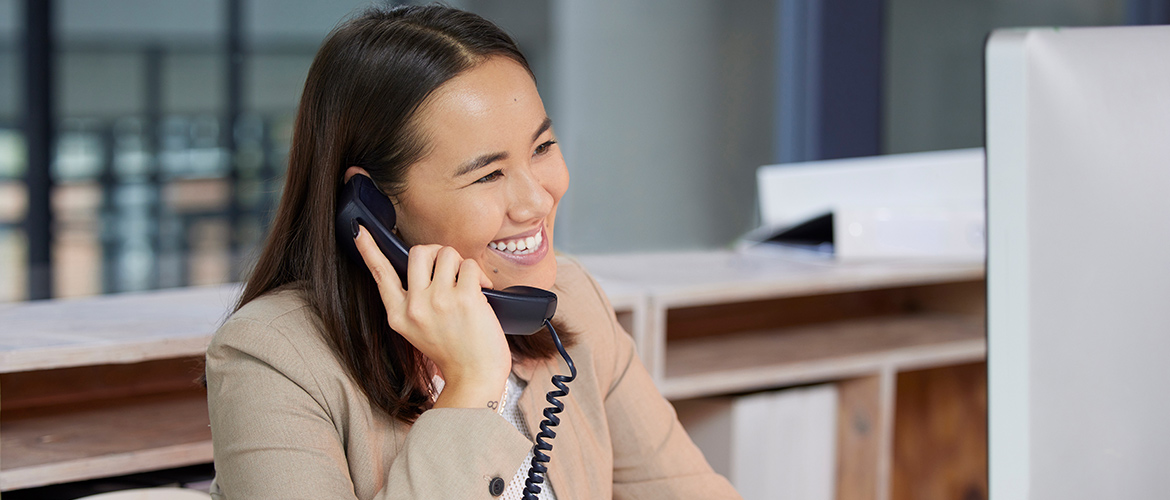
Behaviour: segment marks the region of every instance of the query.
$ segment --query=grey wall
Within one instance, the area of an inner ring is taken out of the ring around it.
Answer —
[[[755,212],[753,169],[768,162],[771,152],[772,97],[772,3],[747,0],[684,0],[667,3],[641,2],[552,0],[553,83],[558,92],[550,107],[572,177],[569,193],[562,202],[558,223],[558,244],[573,252],[600,252],[722,246],[752,226]]]
[[[1068,26],[1115,25],[1124,22],[1126,0],[887,0],[883,153],[897,153],[983,146],[983,41],[993,28],[1019,26]]]
[[[13,121],[17,119],[19,113],[17,109],[19,105],[18,94],[19,90],[16,84],[19,71],[20,62],[15,47],[22,34],[17,18],[22,14],[18,8],[17,0],[0,0],[0,122]]]
[[[17,84],[17,76],[20,70],[20,61],[17,53],[12,50],[1,50],[0,55],[0,122],[16,121],[19,116],[19,105],[20,101],[19,94],[20,89]]]
[[[20,15],[20,10],[18,9],[17,0],[0,0],[0,33],[7,34],[14,33],[18,27],[17,16]]]
[[[164,40],[170,43],[219,41],[225,29],[225,2],[221,0],[169,0],[162,2],[155,0],[58,0],[57,21],[62,32],[72,37],[106,38],[114,35],[123,39],[151,39]],[[245,33],[251,44],[293,41],[302,43],[309,38],[311,47],[315,47],[329,30],[345,17],[371,3],[381,3],[368,0],[248,0],[243,2]]]
[[[162,106],[165,113],[197,114],[218,112],[226,104],[225,69],[222,47],[225,14],[222,1],[198,0],[159,2],[151,0],[61,0],[57,13],[63,52],[59,62],[59,109],[62,116],[119,117],[144,112],[145,49],[156,46],[161,54]],[[244,77],[245,87],[244,104],[247,109],[264,113],[291,113],[295,108],[309,65],[320,41],[341,20],[371,2],[367,1],[322,2],[310,0],[250,0],[244,3],[245,42],[250,51]]]

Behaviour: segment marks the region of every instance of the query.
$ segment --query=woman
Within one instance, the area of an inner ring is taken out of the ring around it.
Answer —
[[[563,371],[548,333],[506,337],[480,289],[525,285],[554,290],[559,303],[554,322],[580,371],[565,402],[541,498],[738,498],[724,478],[715,475],[679,424],[670,405],[657,392],[599,287],[576,263],[553,255],[553,231],[557,206],[568,185],[568,173],[526,61],[508,36],[476,15],[438,6],[372,10],[338,27],[323,44],[310,70],[296,121],[286,185],[270,235],[237,309],[216,335],[207,353],[208,392],[217,474],[212,496],[228,499],[297,498],[519,498],[552,375]],[[411,247],[405,287],[364,227],[352,228],[363,263],[345,257],[335,237],[334,219],[339,188],[354,175],[366,175],[395,203],[398,236]]]

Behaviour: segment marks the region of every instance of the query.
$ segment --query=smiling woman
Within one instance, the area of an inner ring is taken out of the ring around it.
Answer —
[[[371,10],[339,26],[323,44],[309,72],[296,121],[286,185],[268,240],[233,316],[217,332],[207,352],[208,393],[217,475],[211,494],[217,498],[464,498],[498,496],[517,499],[529,470],[543,395],[553,388],[557,351],[549,335],[506,336],[480,288],[501,289],[517,285],[549,289],[557,295],[555,324],[580,371],[563,414],[554,456],[537,498],[738,498],[726,480],[714,473],[679,424],[670,404],[658,393],[600,288],[577,263],[553,253],[557,205],[568,188],[569,174],[527,62],[506,34],[478,16],[449,8],[430,6]],[[365,264],[343,257],[334,223],[339,191],[352,176],[367,176],[394,205],[397,236],[411,248],[404,283],[363,226],[356,226],[355,242]]]
[[[557,207],[569,184],[568,171],[531,74],[514,59],[495,56],[447,82],[426,100],[418,111],[418,127],[431,146],[427,155],[408,170],[404,190],[399,194],[397,206],[403,220],[398,227],[405,241],[422,243],[441,242],[456,249],[462,257],[476,260],[497,288],[519,285],[551,288],[556,274],[556,260],[550,249]]]

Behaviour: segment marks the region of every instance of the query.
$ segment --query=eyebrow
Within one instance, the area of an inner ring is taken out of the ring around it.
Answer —
[[[550,129],[552,123],[550,118],[546,116],[537,130],[533,135],[532,140],[534,143],[542,134]]]
[[[475,171],[497,161],[505,159],[509,156],[507,152],[497,152],[482,155],[464,164],[455,172],[454,177],[459,177]],[[543,134],[551,128],[551,118],[545,117],[541,124],[533,135],[532,140],[534,142]]]
[[[455,172],[454,177],[459,177],[475,171],[497,161],[508,158],[508,154],[505,152],[499,152],[495,153],[491,153],[480,156],[462,166]]]

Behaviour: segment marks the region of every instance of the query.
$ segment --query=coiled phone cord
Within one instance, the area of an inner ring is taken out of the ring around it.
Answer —
[[[577,375],[575,365],[563,346],[561,341],[550,321],[546,319],[544,323],[549,330],[556,347],[570,369],[570,376],[557,374],[552,377],[552,384],[558,388],[546,393],[546,400],[552,405],[543,410],[544,419],[539,425],[541,431],[537,434],[530,468],[523,492],[523,500],[537,500],[547,469],[546,465],[551,458],[543,452],[552,450],[552,444],[544,440],[555,438],[556,432],[551,429],[560,423],[560,418],[556,415],[564,410],[564,403],[556,399],[565,396],[569,393],[568,383],[573,381]]]

